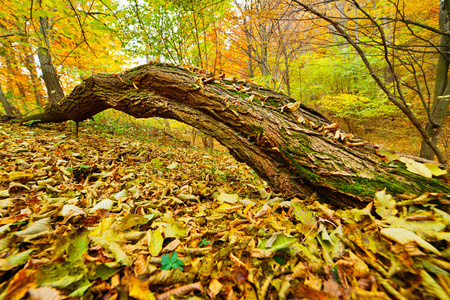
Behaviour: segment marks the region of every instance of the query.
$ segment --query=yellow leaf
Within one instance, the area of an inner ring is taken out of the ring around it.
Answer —
[[[150,253],[153,257],[158,256],[158,255],[162,249],[162,247],[164,239],[159,229],[156,230],[150,234],[150,238],[149,245],[148,245]]]
[[[104,219],[103,219],[97,228],[90,233],[89,236],[99,236],[105,231],[109,229],[115,220],[116,219],[112,216],[109,217]]]
[[[363,261],[356,255],[353,252],[349,251],[349,253],[350,259],[355,260],[356,260],[356,262],[353,267],[354,267],[353,272],[354,272],[353,275],[357,277],[367,277],[365,276],[369,275],[369,269],[366,263]]]
[[[428,274],[425,270],[421,269],[420,271],[420,275],[421,275],[423,281],[422,284],[427,292],[436,299],[449,300],[450,298],[443,288],[434,280],[432,276]]]
[[[406,229],[400,228],[385,228],[380,231],[382,235],[386,237],[403,245],[413,241],[423,248],[440,256],[440,252],[432,245],[418,236],[414,233]]]
[[[415,161],[411,159],[405,157],[401,157],[399,160],[405,164],[407,168],[407,170],[411,172],[428,178],[432,178],[432,172],[423,164]]]
[[[239,200],[239,196],[237,194],[233,194],[221,193],[217,198],[218,201],[222,203],[226,202],[227,203],[233,204],[238,202]]]
[[[400,158],[400,156],[393,151],[389,150],[379,150],[378,153],[379,155],[384,156],[390,163],[390,161],[399,160]]]
[[[439,168],[436,164],[432,163],[424,163],[423,165],[425,166],[431,171],[432,175],[437,176],[439,176],[447,174],[447,170],[443,170]]]
[[[7,271],[13,269],[13,265],[12,267],[7,260],[2,258],[0,260],[0,271]]]
[[[2,175],[0,178],[0,182],[9,182],[13,181],[26,179],[30,180],[34,178],[35,175],[30,173],[20,172],[10,172],[12,173]]]
[[[375,208],[377,213],[384,219],[396,215],[398,211],[397,212],[396,205],[396,201],[392,199],[392,195],[386,194],[385,190],[381,191],[380,191],[375,194]]]
[[[178,164],[177,162],[172,162],[171,164],[167,166],[167,169],[171,170],[177,168]]]
[[[129,277],[129,284],[128,282],[129,290],[129,294],[130,296],[139,300],[156,300],[156,299],[153,294],[148,288],[148,284],[144,282],[139,282],[141,281],[137,278],[133,276]]]
[[[243,208],[243,205],[235,205],[233,206],[227,203],[223,203],[218,207],[214,209],[216,212],[225,213],[232,213],[239,210]]]
[[[301,103],[299,102],[293,102],[295,103],[290,103],[285,106],[291,111],[294,111],[298,109],[299,108]]]
[[[210,283],[208,288],[212,295],[215,296],[219,293],[223,286],[218,280],[214,278]]]
[[[304,285],[313,290],[315,290],[320,291],[322,288],[322,280],[318,277],[317,277],[313,274],[309,273],[307,278],[305,280]]]

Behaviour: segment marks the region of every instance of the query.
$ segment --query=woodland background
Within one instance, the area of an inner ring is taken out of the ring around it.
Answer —
[[[0,82],[2,92],[16,111],[25,115],[41,110],[47,101],[47,93],[42,76],[43,64],[39,56],[39,50],[47,50],[65,95],[85,78],[99,72],[114,73],[138,64],[153,61],[194,65],[216,74],[224,73],[230,77],[250,78],[255,83],[283,92],[339,122],[340,126],[360,137],[396,150],[419,155],[421,137],[402,113],[387,100],[385,93],[377,86],[353,47],[325,21],[306,13],[295,1],[275,0],[234,0],[116,1],[112,0],[68,1],[18,1],[4,0],[0,14]],[[407,88],[403,92],[405,104],[425,126],[433,92],[440,35],[428,28],[439,28],[439,2],[430,0],[410,2],[402,1],[357,1],[364,10],[358,10],[352,1],[325,2],[325,11],[342,25],[363,50],[385,85],[395,94],[400,85]],[[187,134],[191,131],[184,125],[156,119],[148,120],[137,120],[115,111],[105,111],[97,117],[112,131],[135,130],[144,135],[149,126],[169,130],[169,126],[183,129],[176,134]],[[450,155],[448,145],[449,133],[445,126],[439,138],[439,147],[447,159]],[[376,19],[385,36],[380,38],[374,25],[362,15],[365,10]],[[403,20],[413,20],[427,27],[414,27]],[[387,50],[382,47],[383,38],[393,46]],[[391,62],[394,73],[386,66],[386,61]]]

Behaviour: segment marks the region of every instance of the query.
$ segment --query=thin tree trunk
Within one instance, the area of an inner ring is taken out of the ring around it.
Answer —
[[[253,36],[252,29],[252,25],[247,24],[247,20],[245,15],[243,20],[244,22],[244,31],[246,35],[247,41],[247,46],[248,66],[248,72],[249,78],[253,78],[254,77],[253,68],[253,64],[252,45],[252,34]]]
[[[197,129],[193,127],[191,131],[191,137],[190,146],[193,147],[195,146],[195,142],[197,135]]]
[[[198,60],[197,65],[201,67],[203,70],[203,64],[202,51],[200,43],[199,30],[197,22],[197,17],[196,12],[194,8],[194,6],[192,3],[192,15],[195,31],[194,35],[198,53],[198,57],[197,58]]]
[[[22,82],[19,80],[17,80],[18,76],[15,69],[12,67],[10,58],[6,57],[6,63],[8,72],[10,76],[9,80],[8,80],[12,93],[12,94],[16,99],[21,101],[23,106],[25,107],[26,105],[25,101],[26,97],[25,89],[23,86]],[[16,86],[19,93],[18,95],[14,93],[14,89],[13,85],[15,85]]]
[[[430,112],[430,119],[427,125],[426,130],[427,134],[431,137],[431,141],[433,145],[437,146],[438,141],[438,137],[440,133],[449,108],[450,94],[450,83],[448,79],[448,75],[450,63],[449,57],[450,49],[450,37],[446,35],[441,35],[440,44],[440,53],[436,70],[436,78],[435,89],[432,106]],[[441,1],[440,14],[439,18],[440,30],[444,32],[449,32],[448,25],[450,14],[450,0]],[[423,140],[420,152],[420,156],[427,159],[433,159],[435,155],[430,146]]]
[[[24,118],[24,120],[39,120],[43,122],[82,121],[108,108],[116,109],[138,118],[159,117],[174,119],[188,124],[213,137],[229,149],[230,153],[239,161],[245,162],[273,187],[275,191],[281,192],[287,197],[306,197],[316,193],[325,201],[342,206],[362,207],[372,200],[375,192],[384,189],[392,194],[429,192],[434,191],[449,193],[450,187],[434,179],[430,179],[408,172],[402,163],[395,163],[395,168],[382,162],[379,157],[369,152],[370,148],[362,149],[346,146],[345,142],[334,139],[337,134],[318,129],[316,126],[327,125],[327,121],[318,113],[278,93],[247,84],[244,90],[238,91],[230,86],[227,90],[219,84],[211,81],[200,86],[199,79],[188,71],[173,66],[159,65],[144,65],[118,75],[97,74],[91,77],[75,88],[70,95],[57,104],[51,103],[46,106],[44,113]],[[297,105],[298,109],[294,109],[292,105]]]
[[[30,77],[33,85],[34,92],[36,103],[39,107],[43,105],[41,96],[39,92],[39,80],[36,71],[36,67],[33,56],[31,55],[26,55],[26,67],[30,73]]]
[[[11,104],[8,101],[4,93],[3,92],[1,85],[1,82],[0,85],[0,101],[2,105],[5,110],[6,115],[10,116],[14,116],[14,112],[17,116],[20,116],[21,114],[20,110],[19,110]]]
[[[48,17],[39,17],[40,24],[40,28],[42,36],[43,34],[45,45],[47,46],[42,46],[37,49],[37,52],[44,80],[48,94],[48,98],[49,102],[54,103],[61,99],[65,97],[65,96],[59,81],[56,70],[52,62],[51,56],[49,48],[49,42],[48,38],[47,31],[49,27],[49,22]]]

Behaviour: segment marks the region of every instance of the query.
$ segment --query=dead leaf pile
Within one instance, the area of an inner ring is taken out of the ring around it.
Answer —
[[[125,137],[95,133],[85,128],[78,141],[72,139],[70,133],[59,132],[51,128],[30,128],[1,124],[0,129],[0,281],[0,299],[320,299],[450,299],[450,241],[448,203],[443,195],[435,194],[390,196],[380,191],[370,205],[363,209],[337,210],[319,202],[313,197],[306,199],[284,199],[270,190],[247,166],[238,163],[227,154],[130,140]]]

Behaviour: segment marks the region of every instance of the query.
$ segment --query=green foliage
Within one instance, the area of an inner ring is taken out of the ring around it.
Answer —
[[[156,170],[154,171],[159,171],[163,172],[165,171],[165,167],[162,165],[164,164],[159,158],[155,158],[150,161],[152,165],[152,168]]]
[[[201,246],[206,246],[210,244],[211,244],[211,242],[206,240],[206,238],[202,238],[204,239],[199,243],[199,246],[203,247]]]
[[[292,68],[292,77],[299,80],[292,80],[292,96],[320,110],[334,118],[339,118],[347,120],[350,126],[357,125],[375,118],[383,118],[395,115],[399,113],[395,106],[391,104],[373,80],[359,56],[348,48],[330,47],[325,53],[309,52],[301,55]],[[372,49],[367,49],[367,55],[372,65],[377,72],[381,72],[384,67],[381,57]],[[350,131],[357,129],[349,127]]]
[[[228,1],[201,0],[181,1],[147,1],[132,2],[122,9],[122,40],[127,50],[139,56],[152,57],[158,59],[162,58],[167,61],[174,63],[188,62],[200,66],[204,62],[214,46],[207,37],[212,29],[216,27],[215,23],[223,21]]]
[[[300,56],[292,68],[292,77],[298,79],[292,82],[292,93],[294,97],[309,102],[319,99],[326,95],[347,94],[362,96],[372,99],[378,98],[383,95],[373,80],[362,61],[357,54],[349,51],[349,49],[333,47],[328,49],[326,53],[308,52]],[[382,60],[369,52],[368,56],[372,65],[377,69],[383,69]]]
[[[361,96],[349,94],[341,94],[339,95],[327,95],[322,97],[317,103],[325,110],[331,113],[336,117],[341,118],[351,118],[360,121],[364,121],[369,118],[389,116],[396,113],[396,107],[383,98],[376,98],[372,100],[364,96]]]
[[[183,268],[181,266],[185,265],[184,264],[178,257],[178,255],[176,251],[171,254],[168,254],[162,255],[161,260],[161,270],[165,270],[178,269],[182,271],[183,271]]]

